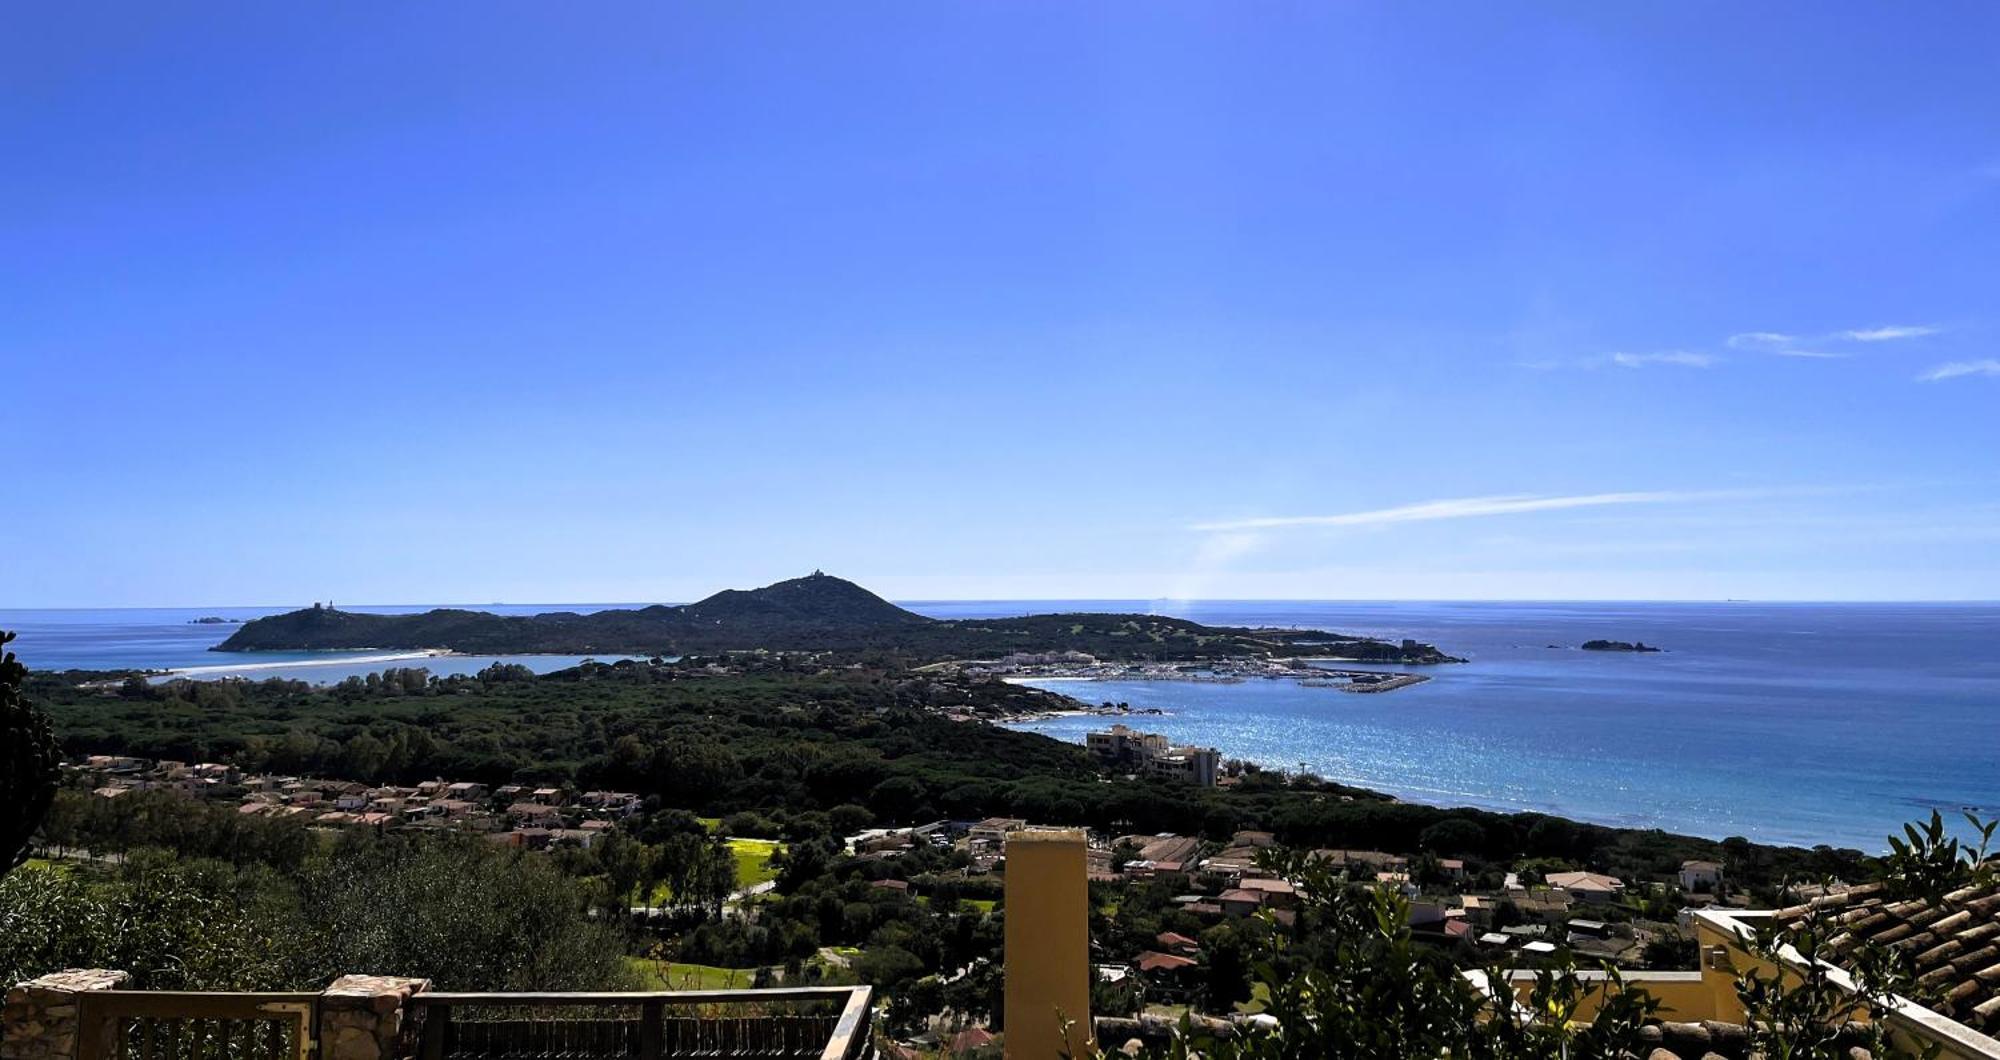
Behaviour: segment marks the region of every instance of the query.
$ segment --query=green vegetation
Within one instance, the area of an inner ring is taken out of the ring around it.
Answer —
[[[997,681],[887,667],[825,664],[793,655],[743,655],[668,663],[593,664],[539,677],[499,667],[477,676],[431,679],[418,670],[393,670],[323,688],[286,680],[85,684],[85,675],[30,674],[30,693],[46,703],[69,754],[108,753],[188,761],[230,760],[247,769],[379,782],[445,777],[499,783],[522,781],[639,792],[650,809],[671,806],[718,820],[725,835],[793,840],[846,833],[872,824],[1005,815],[1052,823],[1084,824],[1117,834],[1173,832],[1221,839],[1244,827],[1272,831],[1288,846],[1374,849],[1470,858],[1473,869],[1530,858],[1630,877],[1670,877],[1685,858],[1727,859],[1736,883],[1751,889],[1789,877],[1870,876],[1859,852],[1777,848],[1583,824],[1540,814],[1508,814],[1410,804],[1311,778],[1252,771],[1232,789],[1201,789],[1159,781],[1106,782],[1081,748],[1031,733],[944,718],[943,711],[1012,712],[1047,706],[1050,694]]]
[[[777,879],[778,871],[772,859],[781,852],[781,845],[775,840],[732,838],[727,843],[736,865],[735,877],[739,888],[746,889]]]
[[[693,990],[745,989],[759,985],[759,968],[726,968],[648,958],[627,958],[628,965],[640,979],[645,989],[686,991]]]
[[[262,845],[222,860],[156,847],[139,848],[119,865],[90,865],[69,872],[29,867],[0,880],[0,981],[13,982],[67,966],[128,969],[140,988],[228,990],[314,989],[354,969],[394,968],[402,974],[429,977],[446,989],[612,989],[636,984],[617,957],[627,947],[617,927],[587,916],[593,893],[546,858],[501,851],[478,839],[439,835],[412,840],[351,835],[323,848],[300,827],[282,825],[302,841]]]
[[[1006,714],[1047,704],[1047,693],[949,672],[914,671],[896,662],[750,652],[681,660],[588,665],[539,677],[513,666],[447,679],[404,668],[320,688],[289,680],[150,683],[122,675],[30,674],[30,694],[47,703],[68,752],[233,762],[246,769],[378,782],[444,778],[638,791],[646,811],[591,846],[523,855],[461,837],[330,835],[156,791],[105,799],[64,790],[44,823],[43,838],[58,848],[134,856],[123,866],[83,862],[58,885],[0,889],[0,915],[36,926],[0,941],[0,971],[96,964],[133,968],[144,984],[268,990],[311,981],[341,964],[424,975],[463,989],[561,989],[672,981],[712,987],[748,973],[757,982],[870,981],[883,989],[892,1030],[912,1032],[932,1013],[993,1014],[1000,994],[999,881],[966,873],[966,853],[922,846],[890,861],[843,857],[838,838],[873,825],[1001,815],[1095,827],[1115,834],[1175,832],[1221,840],[1246,827],[1270,831],[1291,848],[1372,848],[1411,855],[1419,878],[1442,857],[1464,857],[1476,877],[1525,861],[1548,868],[1585,866],[1629,877],[1669,877],[1687,857],[1728,859],[1734,884],[1764,889],[1787,877],[1874,874],[1857,852],[1791,850],[1591,826],[1544,816],[1410,805],[1319,780],[1250,770],[1229,790],[1105,777],[1078,747],[1004,727],[948,720],[947,713]],[[1197,937],[1205,959],[1189,1000],[1201,1012],[1299,1003],[1259,970],[1269,964],[1295,973],[1320,961],[1401,961],[1404,942],[1355,936],[1350,958],[1327,952],[1364,907],[1303,912],[1297,936],[1256,920],[1206,924],[1172,903],[1177,884],[1094,885],[1092,936],[1120,956],[1148,948],[1162,929]],[[768,880],[750,917],[722,914],[727,895]],[[1442,975],[1452,956],[1425,942],[1413,958]],[[1430,997],[1418,970],[1382,979]],[[630,912],[635,894],[653,897],[650,910]],[[1395,1041],[1425,1048],[1435,1040],[1417,1035]]]
[[[251,621],[233,633],[217,650],[445,648],[474,653],[677,654],[739,650],[816,651],[875,655],[909,661],[990,657],[1015,652],[1083,651],[1102,658],[1172,660],[1248,655],[1321,653],[1381,661],[1456,662],[1428,645],[1403,645],[1315,631],[1222,628],[1171,618],[1122,614],[1073,614],[958,621],[933,620],[898,607],[851,582],[817,573],[754,590],[728,590],[686,606],[513,617],[450,608],[405,615],[360,614],[318,606]]]
[[[15,638],[13,633],[0,630],[0,876],[19,865],[26,855],[26,848],[54,794],[60,772],[57,750],[47,717],[22,697],[21,689],[27,670],[5,646]]]
[[[1185,1020],[1170,1042],[1146,1054],[1180,1060],[1195,1056],[1244,1060],[1306,1060],[1321,1057],[1393,1058],[1443,1056],[1473,1060],[1541,1060],[1557,1056],[1589,1060],[1620,1060],[1648,1054],[1639,1029],[1658,1016],[1659,1002],[1607,966],[1602,1005],[1590,1020],[1577,1020],[1587,990],[1566,956],[1540,971],[1524,1004],[1518,1005],[1497,969],[1483,969],[1483,986],[1476,985],[1438,951],[1420,945],[1408,925],[1409,903],[1393,888],[1354,884],[1321,861],[1273,850],[1263,859],[1267,867],[1298,883],[1303,897],[1296,933],[1251,932],[1245,981],[1252,987],[1238,1008],[1260,1004],[1276,1023],[1242,1026],[1237,1036],[1218,1038]],[[1860,1055],[1896,1060],[1938,1055],[1890,1039],[1883,1017],[1899,997],[1924,999],[1929,987],[1914,974],[1913,953],[1899,946],[1833,947],[1838,909],[1809,906],[1798,921],[1766,926],[1747,944],[1754,961],[1736,978],[1755,1055],[1793,1060],[1841,1060]],[[1920,898],[1991,880],[1988,845],[1999,826],[1967,816],[1982,843],[1968,847],[1951,838],[1935,813],[1928,826],[1911,825],[1884,878],[1893,893]],[[1826,962],[1835,957],[1852,974],[1853,988],[1837,983]],[[1232,998],[1218,983],[1208,989],[1210,1007]],[[1202,948],[1213,953],[1214,940],[1204,935]],[[1782,963],[1805,970],[1779,974]]]

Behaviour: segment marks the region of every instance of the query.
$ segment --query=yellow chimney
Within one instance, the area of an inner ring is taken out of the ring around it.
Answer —
[[[1005,1054],[1008,1060],[1052,1060],[1064,1056],[1095,1056],[1089,1009],[1088,899],[1085,834],[1076,830],[1027,830],[1010,833],[1006,843],[1005,878]],[[1066,1043],[1063,1024],[1070,1024]]]

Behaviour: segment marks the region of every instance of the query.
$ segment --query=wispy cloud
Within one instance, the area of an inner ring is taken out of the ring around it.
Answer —
[[[1957,378],[1972,376],[2000,376],[2000,359],[1986,358],[1981,360],[1949,362],[1935,366],[1916,377],[1920,382],[1937,382]]]
[[[1881,327],[1843,330],[1814,336],[1804,336],[1772,331],[1750,331],[1731,335],[1724,341],[1728,348],[1761,352],[1777,356],[1814,359],[1845,359],[1854,356],[1851,352],[1824,349],[1824,344],[1878,343],[1917,338],[1941,333],[1944,329],[1931,325],[1890,325]]]
[[[1799,340],[1798,336],[1768,331],[1754,331],[1731,335],[1725,341],[1729,348],[1743,350],[1784,350]]]
[[[1656,365],[1667,365],[1703,368],[1713,365],[1718,359],[1712,355],[1685,351],[1669,351],[1665,352],[1645,353],[1614,352],[1605,356],[1605,362],[1624,368],[1640,368]]]
[[[1940,333],[1943,329],[1935,326],[1925,325],[1892,325],[1868,329],[1851,330],[1839,333],[1838,337],[1857,342],[1872,343],[1924,337]]]
[[[1198,531],[1236,533],[1260,530],[1306,527],[1345,527],[1498,516],[1538,512],[1623,505],[1686,503],[1758,496],[1764,491],[1740,490],[1715,490],[1707,491],[1631,491],[1559,496],[1518,494],[1437,500],[1390,508],[1325,515],[1264,517],[1197,524],[1191,528]]]

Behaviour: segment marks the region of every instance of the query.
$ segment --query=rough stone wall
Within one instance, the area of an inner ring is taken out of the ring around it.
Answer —
[[[320,1060],[389,1060],[397,1055],[396,1042],[402,1029],[408,997],[428,989],[430,980],[387,976],[349,975],[336,980],[320,997]]]
[[[90,969],[73,969],[52,973],[20,984],[7,991],[4,1014],[0,1014],[0,1060],[72,1060],[78,1053],[81,993],[123,988],[131,981],[128,972]]]

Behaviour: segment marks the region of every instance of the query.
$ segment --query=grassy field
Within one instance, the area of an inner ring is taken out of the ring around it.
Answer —
[[[736,864],[737,889],[743,890],[776,879],[777,870],[770,860],[782,847],[777,840],[733,838],[727,841]],[[653,905],[667,904],[671,898],[671,890],[665,883],[657,885],[653,893]]]
[[[997,906],[997,899],[984,899],[962,898],[959,903],[966,908],[984,914],[991,914]],[[931,904],[929,896],[921,896],[917,898],[918,903],[927,907]]]
[[[1238,1002],[1233,1006],[1236,1012],[1242,1014],[1254,1014],[1263,1012],[1267,1006],[1270,999],[1269,987],[1264,983],[1255,981],[1252,985],[1252,998],[1247,1001]]]
[[[44,858],[27,858],[23,864],[23,868],[46,870],[63,873],[73,872],[77,867],[77,863],[66,860],[52,860]]]
[[[752,987],[755,979],[756,968],[733,969],[686,963],[661,961],[637,957],[628,957],[626,962],[642,975],[648,987],[654,989],[691,990],[739,989]]]
[[[780,844],[775,840],[733,838],[727,841],[736,862],[737,887],[744,889],[775,879],[778,871],[771,863],[771,858],[780,850]]]

